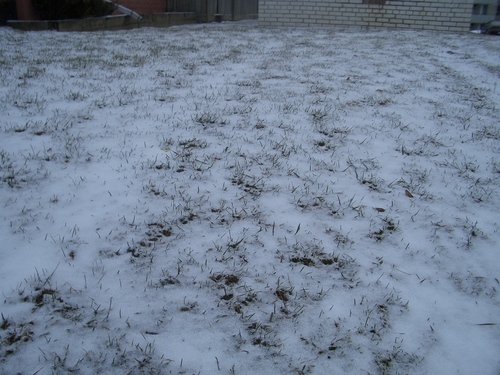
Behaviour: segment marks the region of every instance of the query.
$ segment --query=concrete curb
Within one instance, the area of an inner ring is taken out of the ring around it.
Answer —
[[[184,13],[169,13],[151,14],[143,15],[142,21],[138,22],[128,15],[121,15],[102,17],[71,20],[49,21],[7,21],[7,26],[20,30],[27,31],[32,31],[55,30],[67,32],[72,31],[87,31],[131,29],[142,27],[166,27],[178,25],[197,23],[197,18],[195,12],[186,12]]]

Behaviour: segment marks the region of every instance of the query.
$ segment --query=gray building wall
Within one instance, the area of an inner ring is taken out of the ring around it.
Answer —
[[[259,0],[167,0],[166,12],[195,12],[199,22],[210,22],[215,20],[215,15],[217,14],[221,15],[222,20],[229,21],[233,20],[252,19],[258,18],[258,6]]]
[[[398,28],[431,30],[457,32],[465,32],[470,30],[471,16],[474,0],[416,0],[412,1],[406,0],[259,0],[259,24],[263,26],[315,26],[370,27]]]
[[[498,0],[473,0],[473,4],[471,20],[471,29],[480,29],[482,24],[486,23],[495,19],[497,12]]]

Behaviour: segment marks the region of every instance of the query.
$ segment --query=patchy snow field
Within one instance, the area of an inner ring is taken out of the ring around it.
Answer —
[[[461,35],[406,31],[319,29],[260,29],[254,21],[154,29],[93,33],[21,32],[0,28],[0,278],[2,297],[0,308],[0,373],[14,374],[500,374],[500,110],[500,37],[471,34]]]

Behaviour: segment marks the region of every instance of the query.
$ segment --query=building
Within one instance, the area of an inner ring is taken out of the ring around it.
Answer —
[[[470,30],[480,30],[483,24],[484,24],[495,19],[498,13],[499,5],[500,2],[497,0],[474,0],[473,8],[472,9],[471,23]]]
[[[311,26],[376,27],[461,32],[480,29],[482,25],[496,18],[500,20],[500,0],[115,0],[115,2],[141,15],[177,12],[188,12],[195,13],[197,22],[209,22],[217,19],[228,20],[235,20],[258,17],[261,26]],[[37,16],[31,5],[31,0],[10,0],[17,3],[17,19],[22,20],[36,20]]]
[[[259,0],[259,23],[263,26],[311,26],[374,27],[428,30],[451,32],[466,32],[470,30],[472,24],[479,25],[493,18],[498,0],[356,0]]]
[[[237,20],[258,17],[258,0],[114,0],[114,2],[141,15],[159,14],[169,12],[186,12],[195,13],[198,22],[207,22],[214,21],[217,15],[223,20]],[[17,18],[20,20],[39,20],[34,10],[30,0],[15,0],[17,5]]]

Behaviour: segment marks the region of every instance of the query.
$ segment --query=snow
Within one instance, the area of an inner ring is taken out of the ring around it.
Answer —
[[[500,148],[499,75],[500,38],[478,34],[442,34],[413,31],[259,28],[254,20],[243,22],[90,33],[22,32],[0,27],[0,188],[1,284],[0,369],[2,374],[126,374],[338,374],[498,374],[500,370],[499,272]]]

